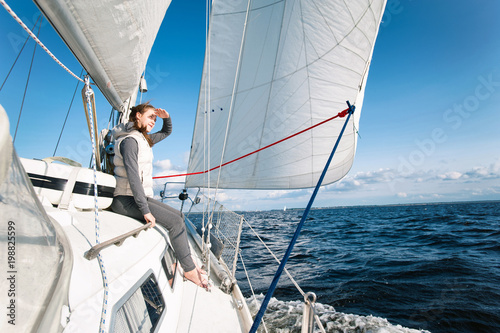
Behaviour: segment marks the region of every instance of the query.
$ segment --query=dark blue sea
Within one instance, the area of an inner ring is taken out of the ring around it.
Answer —
[[[428,204],[397,206],[371,206],[317,209],[311,211],[286,267],[304,292],[314,292],[317,297],[317,311],[326,332],[431,332],[435,333],[462,332],[500,332],[500,202],[477,202],[471,203]],[[244,226],[241,253],[257,299],[248,298],[252,311],[256,313],[279,265],[254,235],[248,226]],[[302,210],[244,212],[244,217],[277,256],[281,259],[302,215]],[[269,332],[299,332],[303,297],[284,273],[264,318]],[[237,277],[244,295],[251,295],[251,289],[245,278],[245,271],[240,261],[238,265]]]

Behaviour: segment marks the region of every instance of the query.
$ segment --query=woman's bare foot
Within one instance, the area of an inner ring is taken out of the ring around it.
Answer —
[[[196,268],[190,271],[184,272],[184,277],[197,285],[207,290],[209,289],[208,279],[202,275],[206,275],[206,273],[201,273],[204,271],[197,267]]]

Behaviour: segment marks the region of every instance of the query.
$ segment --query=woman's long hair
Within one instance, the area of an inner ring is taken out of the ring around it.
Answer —
[[[134,129],[135,129],[142,133],[145,138],[147,141],[150,147],[153,147],[153,142],[149,136],[147,132],[147,127],[140,127],[138,123],[137,117],[137,113],[143,114],[149,109],[154,109],[156,108],[147,102],[135,106],[131,108],[131,112],[129,116],[129,121],[134,123]]]

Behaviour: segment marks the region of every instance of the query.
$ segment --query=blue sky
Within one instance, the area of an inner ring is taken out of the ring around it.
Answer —
[[[467,1],[389,0],[373,56],[360,123],[358,149],[352,169],[342,181],[323,187],[314,203],[316,207],[329,206],[436,202],[475,200],[500,200],[500,38],[500,2],[493,0]],[[146,75],[149,91],[141,98],[168,110],[173,116],[174,134],[155,148],[156,175],[184,172],[186,168],[204,56],[205,19],[204,1],[174,1],[168,11],[149,60]],[[77,82],[53,62],[41,49],[37,48],[27,95],[15,141],[16,150],[21,157],[42,158],[52,155]],[[237,210],[273,209],[286,207],[305,207],[312,189],[287,191],[219,191],[218,198],[225,206]],[[56,155],[63,155],[88,165],[90,148],[80,94],[80,85]],[[0,102],[8,113],[12,137],[15,131],[34,44],[30,41],[0,94]],[[0,10],[0,81],[4,80],[26,36],[5,11]],[[78,75],[82,69],[45,20],[39,37],[63,63]],[[10,5],[30,28],[39,16],[36,6],[30,1],[9,1]],[[110,108],[98,93],[97,105],[101,128],[107,125]]]

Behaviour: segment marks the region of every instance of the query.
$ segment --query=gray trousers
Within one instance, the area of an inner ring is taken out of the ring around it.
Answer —
[[[183,213],[157,200],[148,197],[147,200],[151,213],[155,218],[157,224],[168,230],[170,241],[177,257],[184,271],[191,271],[196,267],[192,259],[188,243],[186,230]],[[136,204],[133,196],[115,196],[111,205],[111,209],[116,213],[128,216],[139,220],[145,222],[143,215]]]

